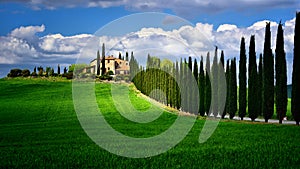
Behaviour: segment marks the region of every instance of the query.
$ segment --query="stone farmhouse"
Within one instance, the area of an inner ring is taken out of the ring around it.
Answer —
[[[106,56],[105,59],[105,66],[106,72],[112,71],[114,74],[115,75],[124,75],[129,74],[130,69],[128,61],[113,57],[114,56]],[[97,59],[93,59],[90,63],[89,67],[87,67],[83,69],[83,73],[89,73],[96,74],[97,72]],[[100,58],[100,73],[101,71],[101,65],[102,58]]]

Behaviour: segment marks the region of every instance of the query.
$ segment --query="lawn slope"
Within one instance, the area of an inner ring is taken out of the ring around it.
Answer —
[[[300,163],[300,128],[293,125],[262,124],[234,121],[221,121],[217,129],[209,140],[202,144],[198,143],[199,134],[204,124],[204,120],[197,120],[194,126],[185,139],[169,151],[163,154],[149,158],[137,159],[122,157],[109,153],[98,146],[88,137],[81,127],[75,113],[72,98],[72,83],[68,81],[53,82],[46,80],[0,79],[0,162],[1,168],[127,168],[251,168],[298,168]],[[177,116],[173,114],[164,112],[158,120],[145,124],[138,124],[128,120],[120,115],[113,106],[110,91],[110,84],[104,83],[96,83],[96,90],[97,101],[102,112],[113,128],[126,135],[134,137],[150,137],[166,130],[173,123]],[[151,105],[131,88],[130,95],[131,100],[137,109],[145,110]]]

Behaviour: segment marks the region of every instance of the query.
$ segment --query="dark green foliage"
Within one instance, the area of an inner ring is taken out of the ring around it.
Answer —
[[[292,83],[292,97],[291,101],[292,101],[291,105],[291,109],[292,113],[297,125],[299,125],[300,119],[300,12],[297,12],[296,15],[295,29],[294,42],[294,53],[293,64]]]
[[[194,63],[193,74],[196,81],[197,83],[198,81],[199,77],[198,73],[199,75],[198,68],[198,64],[196,59],[195,58]]]
[[[58,76],[60,73],[60,65],[58,63],[57,72]]]
[[[199,114],[202,116],[206,115],[205,114],[205,76],[203,62],[203,58],[201,55],[200,65],[199,82],[198,84],[199,88]]]
[[[229,109],[230,104],[230,97],[229,99],[230,93],[230,61],[228,58],[226,66],[226,71],[225,75],[226,79],[226,84],[227,90],[226,97],[225,110],[223,112],[222,117],[224,120],[226,113],[229,113],[230,107]]]
[[[64,74],[68,73],[67,72],[67,68],[65,66],[64,68]]]
[[[253,122],[258,116],[257,107],[257,100],[256,102],[257,96],[257,66],[256,61],[255,42],[255,37],[256,36],[252,35],[250,40],[249,53],[249,58],[248,75],[249,79],[248,80],[248,110],[249,116]]]
[[[229,113],[230,119],[233,119],[237,111],[237,85],[236,68],[236,60],[235,58],[231,60],[231,63],[229,77],[229,86],[230,90],[229,95]]]
[[[36,69],[38,69],[38,76],[43,76],[44,70],[42,66],[40,66]]]
[[[27,77],[30,76],[30,71],[28,69],[24,69],[24,71],[23,69],[21,74],[23,77]]]
[[[66,77],[68,79],[73,79],[73,72],[71,72],[73,71],[69,72],[65,74],[62,75],[62,77]]]
[[[188,61],[188,67],[190,70],[191,72],[192,70],[192,60],[191,56],[189,56]]]
[[[101,68],[101,74],[102,76],[105,75],[106,71],[105,64],[105,45],[103,42],[102,49],[102,56],[101,65],[102,63]]]
[[[129,61],[129,55],[127,51],[126,54],[125,60],[128,61]]]
[[[212,79],[213,79],[211,83],[212,83],[212,112],[215,118],[216,116],[217,118],[218,112],[218,85],[219,81],[218,72],[218,57],[217,55],[218,49],[216,46],[215,50],[215,54],[213,60],[211,73]]]
[[[206,68],[205,85],[205,111],[208,117],[210,114],[211,98],[211,89],[210,72],[210,55],[208,51],[206,59]]]
[[[258,106],[257,108],[258,114],[260,116],[262,116],[263,108],[263,58],[262,54],[260,54],[258,70],[257,85],[258,83],[257,88],[257,100],[256,98]]]
[[[50,76],[51,68],[52,67],[46,67],[46,76],[45,74],[46,77]]]
[[[247,60],[245,44],[245,39],[246,38],[242,37],[240,47],[240,53],[239,70],[239,112],[238,114],[242,121],[245,116],[246,116],[247,100],[247,83],[246,72],[247,74],[246,65]]]
[[[224,97],[226,100],[226,97],[227,89],[226,77],[224,67],[225,69],[224,60],[224,52],[222,49],[220,59],[218,66],[218,98],[218,111],[222,117],[225,112],[226,114],[225,109],[225,107],[226,101],[225,99],[225,103],[223,103],[224,101]]]
[[[284,48],[284,36],[283,32],[282,25],[283,24],[279,23],[277,32],[276,51],[275,49],[276,59],[275,67],[276,73],[276,93],[275,91],[276,97],[276,110],[277,116],[279,120],[279,123],[282,123],[283,118],[286,116],[287,106],[288,101],[287,96],[287,75],[286,60]]]
[[[6,76],[11,77],[17,77],[22,76],[22,70],[20,69],[11,69],[9,74]]]
[[[97,59],[96,63],[98,64],[96,66],[97,70],[96,75],[98,75],[99,77],[100,73],[100,54],[98,49],[97,54]]]
[[[119,59],[122,59],[121,52],[119,52]]]
[[[36,67],[34,67],[34,71],[36,74]]]
[[[274,59],[271,48],[271,38],[270,23],[269,21],[266,25],[265,36],[264,48],[263,59],[263,69],[264,67],[263,76],[263,107],[263,113],[266,123],[273,116],[274,112]]]

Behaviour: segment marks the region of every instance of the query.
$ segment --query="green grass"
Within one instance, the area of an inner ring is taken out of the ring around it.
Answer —
[[[29,80],[19,79],[0,79],[0,149],[0,168],[299,168],[300,160],[300,128],[292,125],[267,124],[224,120],[220,122],[219,126],[209,140],[202,144],[198,144],[198,138],[204,123],[204,120],[197,120],[192,129],[184,140],[167,152],[153,157],[137,159],[122,157],[110,153],[96,145],[86,134],[81,127],[75,113],[72,98],[72,82],[52,79],[48,80],[33,79]],[[158,119],[147,124],[137,124],[126,119],[120,115],[112,105],[109,84],[100,83],[95,86],[99,107],[112,127],[124,134],[136,137],[150,137],[164,131],[173,123],[177,116],[166,112]],[[131,90],[130,95],[131,100],[137,109],[145,110],[151,105],[136,92]]]

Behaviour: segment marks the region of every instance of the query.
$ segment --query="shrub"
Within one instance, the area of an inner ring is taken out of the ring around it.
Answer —
[[[11,77],[18,77],[22,75],[22,70],[20,69],[11,69],[9,74],[6,76]]]
[[[37,73],[36,72],[32,72],[31,75],[33,77],[37,77]]]
[[[107,75],[114,75],[113,71],[111,70],[107,72]]]
[[[22,70],[21,74],[23,77],[27,77],[30,76],[30,71],[27,69],[23,69],[25,70]]]

